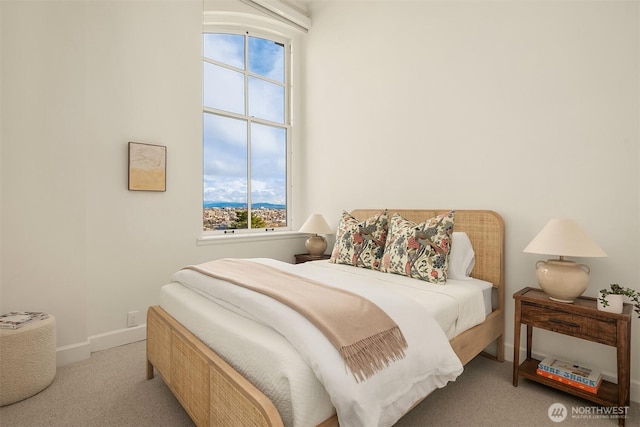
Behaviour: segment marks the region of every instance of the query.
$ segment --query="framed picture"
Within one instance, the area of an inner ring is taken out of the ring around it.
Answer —
[[[166,191],[166,146],[157,145],[133,142],[129,142],[129,166],[128,189],[136,191],[158,191],[162,192]]]

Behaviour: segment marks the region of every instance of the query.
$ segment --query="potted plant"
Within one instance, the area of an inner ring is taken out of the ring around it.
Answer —
[[[634,310],[640,319],[640,292],[629,288],[623,287],[615,283],[610,285],[609,289],[606,288],[599,291],[599,297],[597,301],[597,307],[599,310],[617,313],[621,313],[623,306],[623,298],[628,297],[632,302],[634,306]]]

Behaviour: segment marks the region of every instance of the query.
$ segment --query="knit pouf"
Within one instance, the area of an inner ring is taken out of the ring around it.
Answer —
[[[51,384],[56,374],[56,351],[55,318],[51,315],[43,320],[36,320],[18,329],[0,329],[0,406],[4,406],[27,398],[41,391]]]

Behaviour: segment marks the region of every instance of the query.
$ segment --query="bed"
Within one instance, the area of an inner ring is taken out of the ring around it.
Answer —
[[[147,378],[152,379],[156,369],[197,426],[214,425],[281,426],[288,417],[281,408],[283,402],[267,397],[264,384],[258,384],[259,388],[239,372],[244,369],[236,369],[220,357],[216,351],[215,337],[199,338],[206,336],[198,321],[187,328],[160,306],[149,307],[147,318]],[[498,213],[482,210],[456,210],[454,231],[466,233],[471,242],[475,256],[475,262],[471,277],[490,283],[491,307],[483,321],[461,333],[447,333],[451,347],[463,365],[481,353],[500,361],[504,361],[504,224]],[[407,219],[417,223],[438,215],[443,210],[389,210],[389,215],[396,213]],[[365,220],[381,210],[360,209],[351,212],[352,217]],[[322,427],[339,425],[337,416],[330,414],[314,424]],[[322,401],[323,390],[315,390],[313,386],[304,385],[305,390],[309,390],[311,400]],[[196,304],[200,304],[205,311],[209,302],[198,301],[197,297],[191,312],[197,312]],[[167,286],[167,293],[181,291],[179,286]],[[493,355],[486,352],[487,347],[491,349]]]

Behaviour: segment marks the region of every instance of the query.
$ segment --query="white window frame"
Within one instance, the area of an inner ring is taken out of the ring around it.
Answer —
[[[293,156],[295,140],[293,91],[294,83],[294,72],[296,68],[300,69],[300,63],[296,67],[295,47],[296,33],[295,29],[277,22],[266,23],[264,17],[256,17],[248,14],[224,11],[206,11],[202,14],[204,19],[202,34],[211,33],[246,34],[271,40],[284,44],[285,48],[285,124],[287,131],[287,163],[286,167],[287,181],[287,196],[286,203],[287,227],[282,227],[267,231],[263,229],[255,229],[237,230],[233,233],[225,234],[223,230],[203,231],[197,239],[198,245],[216,244],[221,242],[256,241],[279,239],[299,238],[300,233],[291,229],[294,214],[293,209],[293,202],[295,185],[293,181]],[[200,199],[201,209],[204,209],[203,202],[203,195]],[[201,114],[205,112],[204,105]],[[202,230],[202,222],[199,226]]]

